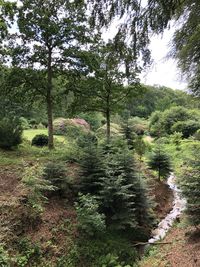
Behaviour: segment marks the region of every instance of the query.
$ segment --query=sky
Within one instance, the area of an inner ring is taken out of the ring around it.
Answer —
[[[151,41],[150,48],[153,61],[152,65],[151,66],[147,71],[146,73],[143,72],[140,77],[142,82],[145,84],[152,85],[161,85],[172,88],[173,89],[178,89],[182,90],[187,89],[187,83],[183,79],[181,76],[179,69],[177,68],[177,64],[175,60],[166,58],[170,50],[170,41],[173,35],[175,28],[172,27],[170,30],[166,30],[165,29],[164,34],[157,36],[152,36]]]

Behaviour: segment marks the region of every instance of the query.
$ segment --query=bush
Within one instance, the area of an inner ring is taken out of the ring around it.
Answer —
[[[77,139],[77,145],[82,148],[84,148],[90,145],[93,145],[97,146],[98,142],[98,140],[96,136],[92,133],[91,132],[87,133],[83,132],[82,135],[80,135]]]
[[[98,202],[97,201],[94,197],[89,194],[85,195],[80,194],[79,197],[79,201],[75,203],[76,213],[77,211],[78,226],[81,232],[86,235],[93,236],[99,233],[101,233],[106,229],[105,220],[105,215],[98,212],[99,206]]]
[[[8,150],[12,148],[12,147],[16,147],[20,144],[22,143],[22,133],[23,131],[20,123],[18,119],[16,118],[11,119],[7,118],[5,118],[0,121],[0,148],[6,149]]]
[[[150,118],[150,125],[149,123],[150,131],[151,135],[159,137],[162,136],[166,136],[167,134],[171,134],[174,132],[180,132],[182,133],[184,138],[188,138],[191,135],[198,129],[199,129],[200,121],[199,116],[200,118],[200,114],[199,110],[190,110],[180,106],[176,106],[178,107],[173,107],[169,109],[162,112],[157,111],[153,113],[152,114]]]
[[[49,162],[44,168],[44,172],[43,176],[46,180],[50,181],[52,185],[56,187],[55,191],[57,191],[58,192],[60,196],[68,196],[71,190],[70,189],[70,181],[68,176],[67,175],[67,171],[65,167],[62,163],[54,162]]]
[[[25,130],[30,128],[30,127],[29,123],[27,119],[23,117],[19,117],[21,118],[19,120],[24,131]]]
[[[134,264],[138,258],[137,250],[131,245],[131,241],[124,237],[122,233],[118,234],[113,232],[107,232],[97,239],[88,239],[80,240],[79,253],[85,264],[84,266],[104,266],[123,267],[127,265],[134,266]],[[109,265],[111,258],[115,265]]]
[[[89,124],[85,121],[86,120],[75,118],[77,119],[70,119],[60,118],[56,118],[53,123],[54,129],[54,134],[59,135],[66,135],[73,138],[78,136],[76,135],[83,131],[88,132],[90,128]]]
[[[41,123],[40,122],[37,126],[37,129],[45,129],[46,127]]]
[[[9,255],[8,254],[4,249],[0,243],[0,266],[5,267],[9,267],[10,265]]]
[[[91,127],[93,130],[97,130],[102,125],[102,121],[104,118],[102,114],[97,112],[91,112],[93,113],[87,112],[89,113],[81,113],[77,116],[82,119],[83,119],[88,122],[91,126]]]
[[[64,118],[58,118],[53,121],[54,134],[58,135],[62,135],[66,134],[68,122],[68,120]]]
[[[191,120],[187,120],[189,121],[180,121],[174,124],[172,128],[172,132],[178,132],[182,133],[183,137],[184,138],[188,138],[188,137],[193,135],[200,127],[200,122],[198,122]]]
[[[182,139],[182,133],[178,132],[175,132],[174,134],[170,136],[170,141],[175,145],[177,150],[180,150],[180,147]]]
[[[46,192],[55,190],[55,188],[51,185],[49,181],[47,181],[42,177],[43,172],[42,168],[38,165],[36,165],[29,168],[29,167],[26,168],[23,176],[22,181],[24,185],[24,190],[26,191],[27,199],[26,205],[27,207],[27,213],[29,217],[30,220],[34,222],[37,221],[43,211],[43,205],[47,200],[48,199],[44,196]]]
[[[143,135],[148,129],[147,121],[145,121],[145,120],[138,117],[134,117],[130,119],[129,119],[128,123],[130,127],[135,133],[139,135]]]
[[[32,140],[32,146],[43,147],[48,145],[48,136],[44,134],[38,134],[40,135],[36,135]]]
[[[29,124],[31,125],[31,128],[35,128],[35,127],[38,123],[37,124],[37,120],[32,118],[32,119],[29,120]]]
[[[120,125],[112,123],[111,124],[110,130],[111,134],[111,137],[123,135],[121,133],[122,129],[121,129]],[[106,129],[107,127],[105,123],[104,125],[97,130],[96,133],[98,137],[102,138],[106,137]]]
[[[34,264],[38,263],[38,266],[41,256],[41,250],[38,244],[33,244],[26,238],[22,238],[24,239],[19,240],[17,245],[18,245],[19,252],[20,254],[15,257],[15,261],[16,261],[18,267],[33,266],[37,266]]]
[[[194,135],[194,136],[196,140],[200,141],[200,129],[198,130],[197,130],[195,134]]]

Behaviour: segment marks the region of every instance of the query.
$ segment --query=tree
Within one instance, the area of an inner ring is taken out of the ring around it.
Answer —
[[[122,125],[122,134],[123,134],[125,139],[127,140],[127,144],[129,149],[132,150],[135,148],[137,136],[133,131],[131,127],[128,125],[128,121],[127,123]]]
[[[188,215],[190,221],[193,225],[198,226],[200,223],[200,150],[198,146],[194,147],[193,146],[191,158],[187,159],[187,163],[185,165],[182,170],[181,179],[180,183],[182,191],[183,196],[186,198],[187,202],[187,209],[186,211]]]
[[[88,193],[94,196],[98,196],[101,188],[100,184],[100,180],[101,178],[106,176],[104,162],[103,164],[102,156],[98,148],[90,142],[90,144],[88,144],[88,147],[84,149],[84,153],[81,159],[80,164],[81,169],[80,172],[80,180],[78,186],[79,191],[83,194],[88,194]]]
[[[62,71],[67,70],[72,72],[76,70],[77,75],[80,75],[80,63],[77,58],[81,50],[81,45],[88,41],[87,26],[85,14],[86,10],[83,1],[73,1],[55,0],[47,1],[25,0],[22,5],[18,9],[17,23],[20,31],[15,34],[11,44],[13,49],[12,58],[12,62],[14,66],[20,66],[22,73],[28,73],[26,76],[25,83],[20,84],[21,87],[28,85],[33,91],[45,97],[45,101],[47,106],[49,138],[49,149],[53,148],[53,116],[52,105],[54,89],[53,79]],[[31,82],[33,86],[29,86]]]
[[[197,0],[187,0],[183,2],[181,8],[177,12],[177,19],[180,18],[181,26],[175,31],[172,42],[173,44],[172,48],[171,55],[178,60],[178,65],[182,71],[184,75],[188,78],[189,82],[190,88],[194,95],[199,97],[200,95],[199,84],[200,86],[200,50],[199,46],[200,42],[200,29],[199,31],[200,19],[199,15],[200,7],[200,2]]]
[[[199,127],[199,110],[197,109],[190,110],[180,106],[176,106],[178,107],[173,107],[163,112],[157,111],[153,113],[152,114],[150,118],[150,126],[149,124],[151,134],[155,136],[163,136],[167,134],[171,134],[175,132],[175,131],[183,133],[184,137],[188,138],[187,137],[195,132]]]
[[[78,96],[83,109],[87,111],[98,111],[103,113],[106,118],[106,136],[109,143],[110,137],[110,119],[112,114],[119,110],[131,95],[135,94],[135,95],[139,94],[142,88],[139,84],[139,81],[137,77],[138,71],[131,49],[122,41],[118,35],[115,39],[106,43],[102,42],[101,40],[95,44],[85,58],[85,62],[91,70],[92,74],[88,75],[87,79],[81,80],[80,87],[80,93]],[[127,86],[123,86],[125,82],[129,82]]]
[[[142,185],[137,172],[137,168],[132,155],[130,151],[129,151],[125,142],[123,142],[123,149],[117,149],[111,145],[113,143],[106,144],[106,150],[104,147],[104,156],[106,177],[100,178],[101,189],[100,190],[100,199],[102,203],[101,207],[106,216],[108,225],[116,229],[125,229],[141,227],[144,226],[148,219],[148,206],[144,188]]]
[[[4,46],[3,41],[7,38],[8,34],[8,30],[9,28],[12,24],[15,12],[15,3],[12,3],[9,1],[0,0],[0,46],[1,56],[0,60],[2,61],[4,60],[3,58]]]
[[[171,163],[168,155],[161,149],[160,144],[153,152],[150,158],[148,163],[150,168],[158,172],[158,179],[161,180],[161,176],[163,178],[167,178],[167,177],[170,173],[172,170]]]

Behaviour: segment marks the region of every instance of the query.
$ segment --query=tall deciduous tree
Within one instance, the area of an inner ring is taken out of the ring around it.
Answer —
[[[49,147],[50,149],[54,147],[53,140],[53,128],[52,93],[54,88],[53,79],[61,70],[75,71],[78,73],[80,66],[79,61],[77,58],[82,46],[88,39],[86,17],[85,18],[86,12],[84,1],[80,1],[76,0],[72,1],[56,0],[25,0],[18,10],[17,22],[19,30],[15,36],[16,40],[12,40],[12,44],[14,48],[12,56],[13,60],[13,64],[29,70],[36,70],[40,69],[40,75],[43,74],[41,80],[41,86],[37,83],[34,87],[34,82],[32,88],[35,89],[45,97],[47,108],[49,136]]]
[[[120,109],[127,100],[127,98],[134,94],[138,94],[138,93],[142,87],[139,84],[139,80],[137,77],[138,71],[138,67],[135,61],[134,55],[130,47],[126,45],[121,37],[117,35],[113,40],[106,43],[101,41],[96,44],[84,58],[85,62],[89,67],[91,72],[86,79],[82,79],[80,84],[79,96],[82,108],[88,111],[98,111],[104,113],[106,120],[106,132],[108,143],[110,138],[110,123],[111,115]],[[127,86],[123,85],[126,83],[128,84]]]

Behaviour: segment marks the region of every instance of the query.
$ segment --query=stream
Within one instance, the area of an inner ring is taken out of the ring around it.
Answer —
[[[167,183],[169,187],[173,192],[174,197],[173,204],[173,208],[161,222],[159,223],[157,228],[152,231],[152,236],[148,241],[148,243],[153,243],[160,240],[161,239],[163,239],[168,231],[172,226],[172,225],[176,218],[178,218],[185,208],[186,206],[186,201],[181,195],[181,190],[179,189],[178,188],[175,182],[175,177],[173,173],[172,173],[167,180]]]

